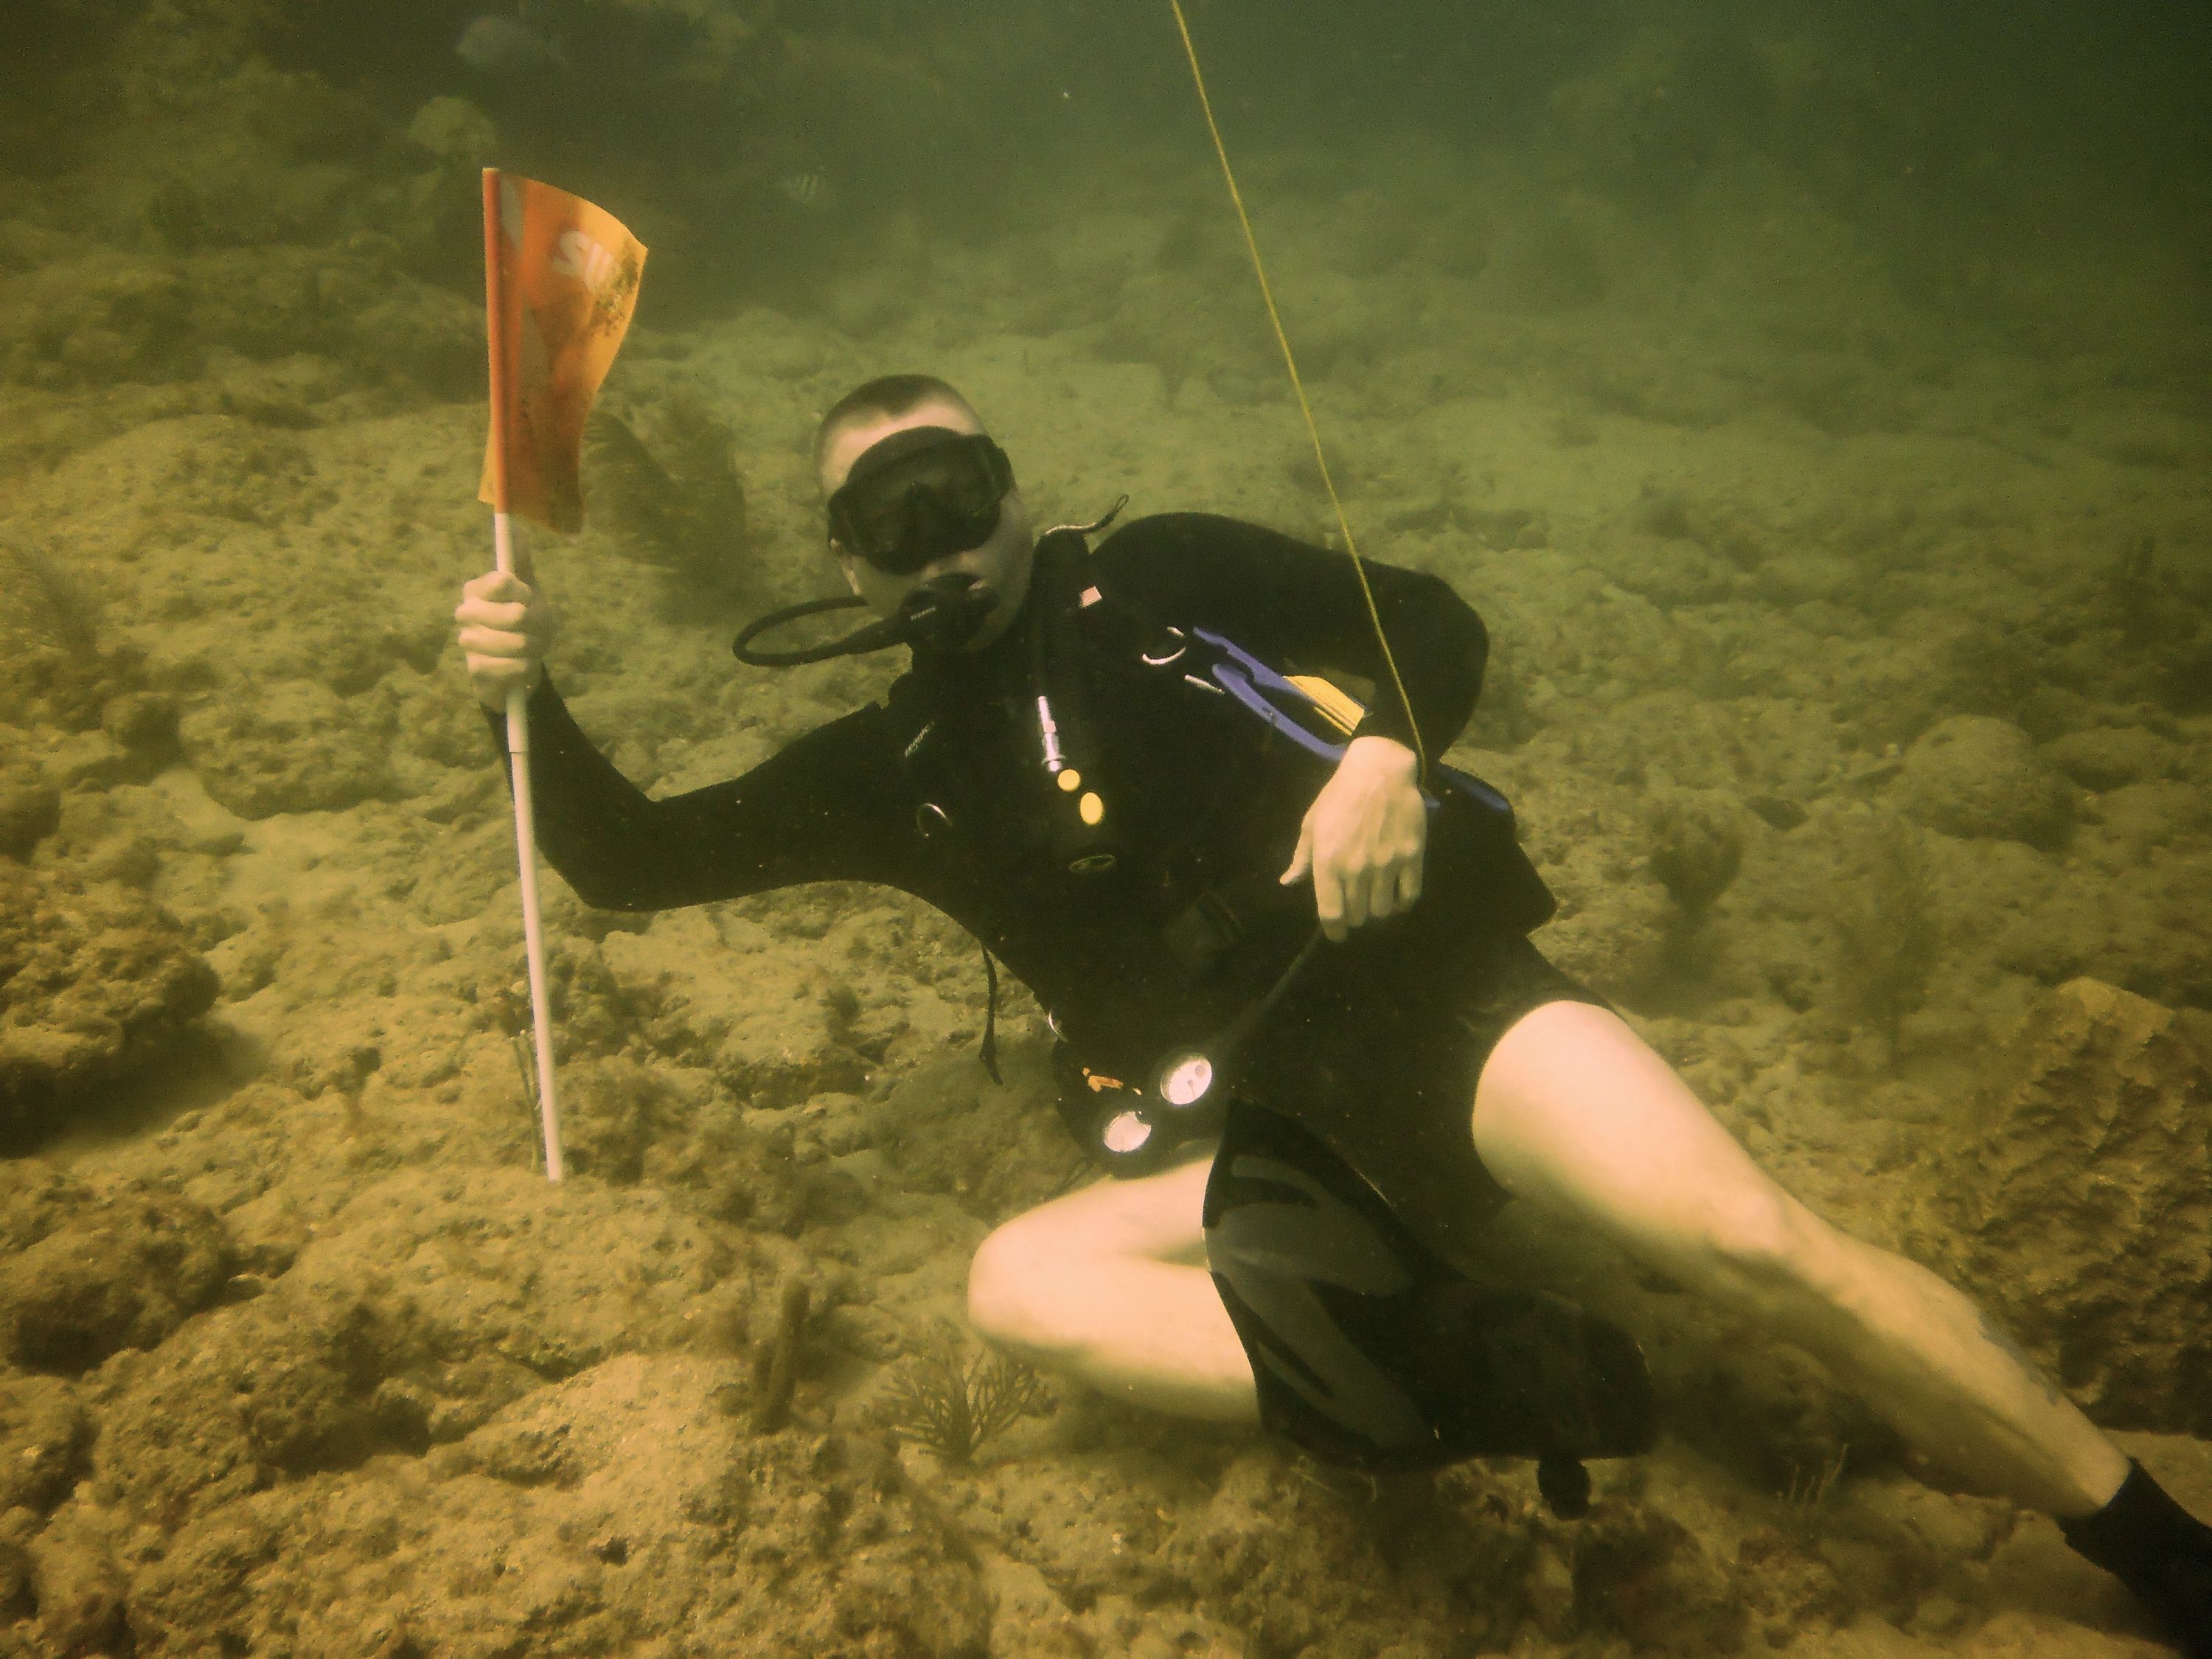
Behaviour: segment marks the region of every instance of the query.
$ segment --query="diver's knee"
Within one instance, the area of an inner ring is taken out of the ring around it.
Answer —
[[[1816,1291],[1827,1275],[1823,1266],[1828,1256],[1828,1229],[1808,1209],[1779,1188],[1762,1188],[1729,1195],[1715,1203],[1704,1218],[1683,1273],[1698,1287],[1729,1302],[1773,1310]]]
[[[1033,1354],[1049,1352],[1054,1346],[1049,1314],[1054,1300],[1048,1293],[1054,1254],[1038,1227],[1023,1217],[994,1229],[982,1242],[971,1261],[967,1303],[969,1321],[977,1334],[994,1345]]]

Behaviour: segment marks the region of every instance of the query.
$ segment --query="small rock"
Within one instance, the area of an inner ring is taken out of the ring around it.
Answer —
[[[24,763],[0,767],[0,855],[20,860],[27,858],[39,842],[57,830],[60,818],[60,792],[35,767]]]
[[[133,1185],[100,1193],[53,1178],[30,1159],[3,1166],[7,1180],[0,1189],[0,1224],[15,1246],[0,1263],[0,1352],[20,1365],[46,1370],[80,1372],[121,1348],[152,1346],[218,1294],[230,1273],[228,1244],[221,1224],[204,1208],[173,1194]],[[35,1215],[27,1225],[18,1213],[18,1195],[28,1197]]]
[[[1736,798],[1724,791],[1677,788],[1656,792],[1647,805],[1647,824],[1650,836],[1650,867],[1676,902],[1693,917],[1703,914],[1732,882],[1741,868],[1744,848],[1744,813]]]
[[[76,1477],[78,1462],[89,1437],[88,1421],[68,1384],[55,1377],[21,1374],[0,1376],[0,1512],[17,1508],[42,1512],[66,1498]]]
[[[406,130],[409,142],[442,161],[457,166],[477,167],[490,161],[497,147],[497,131],[490,117],[470,100],[448,94],[432,98],[417,111]]]
[[[1973,1622],[1976,1616],[1972,1609],[1952,1596],[1937,1594],[1921,1602],[1912,1616],[1911,1627],[1916,1632],[1940,1638],[1958,1636]]]
[[[0,1606],[14,1607],[27,1604],[33,1575],[27,1546],[39,1527],[39,1517],[27,1508],[17,1507],[0,1511]]]
[[[307,1220],[283,1189],[274,1188],[229,1211],[224,1219],[235,1241],[236,1259],[241,1269],[270,1280],[288,1271],[310,1237]]]
[[[1571,1567],[1553,1538],[1540,1536],[1531,1549],[1522,1586],[1530,1614],[1540,1631],[1556,1642],[1571,1638],[1575,1633],[1575,1583]]]
[[[173,918],[141,896],[112,887],[88,887],[71,878],[0,864],[0,1138],[26,1139],[45,1132],[88,1091],[161,1058],[215,1000],[216,976]]]
[[[2176,744],[2141,726],[2075,731],[2045,744],[2039,752],[2046,762],[2077,783],[2099,793],[2169,775],[2179,754]]]
[[[174,757],[178,747],[179,710],[174,699],[162,693],[133,690],[109,698],[101,708],[100,728],[122,750],[150,768],[157,769]]]
[[[92,1656],[108,1650],[109,1642],[127,1635],[125,1620],[125,1579],[106,1539],[86,1516],[66,1510],[28,1545],[40,1627],[53,1653]]]
[[[392,784],[387,744],[382,732],[366,729],[364,716],[328,687],[310,680],[299,679],[233,689],[185,717],[181,728],[185,754],[212,799],[242,818],[258,820],[277,814],[343,809],[384,794]]]
[[[1898,786],[1906,813],[1931,828],[1954,836],[2016,840],[2041,848],[2061,841],[2073,819],[2073,799],[2063,780],[2038,755],[2026,732],[2009,721],[1984,715],[1957,715],[1941,721],[1915,742],[1906,753]]]

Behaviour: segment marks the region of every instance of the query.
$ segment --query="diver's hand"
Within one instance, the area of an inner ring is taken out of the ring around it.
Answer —
[[[1351,929],[1411,908],[1421,894],[1428,812],[1418,785],[1418,763],[1411,749],[1389,738],[1370,736],[1354,739],[1346,749],[1336,770],[1306,812],[1292,861],[1279,879],[1287,886],[1311,874],[1320,922],[1330,940],[1341,941]]]
[[[461,603],[456,607],[457,640],[464,653],[471,689],[482,705],[495,711],[505,710],[509,688],[533,689],[543,674],[545,658],[558,631],[559,618],[542,592],[517,575],[494,571],[473,579],[463,586]]]

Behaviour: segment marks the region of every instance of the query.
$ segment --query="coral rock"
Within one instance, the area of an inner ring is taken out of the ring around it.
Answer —
[[[1952,836],[2014,840],[2049,847],[2063,837],[2073,817],[2073,799],[2063,781],[2036,752],[2027,735],[2011,722],[1984,715],[1958,715],[1942,720],[1915,742],[1905,756],[1899,786],[1905,811],[1923,823]]]
[[[133,1583],[132,1624],[143,1652],[198,1652],[206,1632],[222,1632],[227,1651],[483,1655],[516,1650],[517,1634],[546,1655],[659,1650],[753,1656],[763,1659],[880,1654],[947,1659],[983,1652],[990,1609],[969,1549],[883,1448],[859,1439],[799,1433],[751,1438],[719,1403],[733,1367],[692,1357],[623,1355],[519,1401],[461,1443],[426,1459],[385,1459],[343,1486],[318,1478],[211,1509],[194,1518]]]
[[[89,1437],[88,1422],[68,1383],[56,1378],[31,1375],[0,1376],[0,1514],[18,1507],[33,1511],[50,1509],[68,1494]]]
[[[101,1526],[91,1515],[73,1509],[64,1511],[28,1548],[40,1629],[47,1644],[45,1651],[67,1655],[91,1655],[113,1650],[109,1644],[127,1634],[125,1607],[127,1583]]]
[[[131,1185],[100,1192],[81,1187],[32,1159],[0,1165],[0,1243],[8,1247],[0,1265],[0,1353],[24,1366],[61,1371],[80,1371],[119,1349],[152,1346],[213,1297],[229,1276],[229,1251],[221,1224],[204,1208],[173,1194]]]
[[[342,809],[384,794],[392,782],[384,742],[362,730],[362,718],[326,686],[299,678],[234,693],[191,713],[182,725],[186,755],[212,798],[240,817],[257,820],[277,814]]]
[[[1744,851],[1745,813],[1737,798],[1725,791],[1674,788],[1656,792],[1647,808],[1650,870],[1685,912],[1701,915],[1729,885],[1741,869]]]
[[[172,918],[143,898],[117,888],[84,886],[70,878],[0,865],[0,1135],[20,1139],[44,1130],[73,1100],[160,1057],[215,1000],[216,976]]]
[[[2167,1008],[2098,981],[2078,978],[2057,988],[2031,1018],[1964,1146],[1938,1166],[1952,1173],[1938,1206],[1947,1231],[1927,1243],[2058,1375],[2075,1398],[2114,1425],[2205,1431],[2212,1427],[2212,1127],[2203,1105],[2212,1078],[2212,1019]]]
[[[439,159],[463,166],[483,166],[495,159],[498,140],[495,125],[484,112],[466,100],[449,95],[434,96],[416,112],[406,131],[409,142]]]
[[[2103,791],[2172,775],[2183,756],[2179,746],[2140,726],[2097,728],[2070,732],[2042,746],[2043,758],[2087,788]]]
[[[34,764],[0,757],[0,855],[18,860],[27,857],[40,842],[58,830],[60,819],[60,793]]]

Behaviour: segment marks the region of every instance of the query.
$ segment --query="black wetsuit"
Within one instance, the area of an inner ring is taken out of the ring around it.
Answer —
[[[1273,980],[1313,930],[1312,890],[1275,887],[1326,767],[1265,732],[1255,716],[1167,667],[1146,666],[1130,620],[1214,629],[1277,667],[1335,671],[1389,683],[1348,560],[1273,532],[1220,517],[1175,514],[1132,521],[1095,550],[1088,574],[1111,603],[1079,611],[1083,685],[1066,701],[1085,717],[1070,756],[1104,799],[1120,860],[1108,876],[1069,874],[1042,828],[1056,804],[1040,760],[1026,616],[984,652],[920,657],[886,698],[813,730],[740,778],[665,799],[650,800],[615,770],[576,726],[549,682],[532,697],[532,771],[540,847],[581,898],[598,908],[659,910],[827,879],[879,883],[921,897],[964,926],[1028,984],[1085,1063],[1113,1076],[1138,1076],[1173,1043],[1199,1039]],[[1432,818],[1423,898],[1413,909],[1324,948],[1276,1010],[1237,1091],[1293,1116],[1374,1183],[1421,1239],[1453,1259],[1500,1195],[1474,1155],[1468,1121],[1476,1073],[1505,1024],[1539,1002],[1589,995],[1541,961],[1524,936],[1551,913],[1551,896],[1497,818],[1448,809]],[[1487,650],[1482,623],[1440,578],[1370,563],[1370,586],[1425,744],[1436,755],[1455,740],[1475,706]],[[1200,967],[1171,944],[1206,895],[1234,894],[1237,943]],[[1403,713],[1386,690],[1359,731],[1407,739]]]

